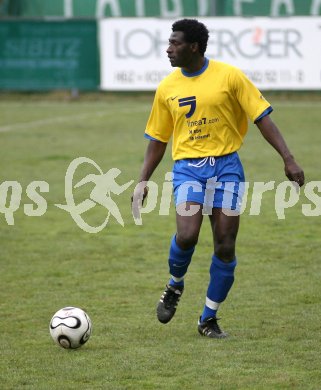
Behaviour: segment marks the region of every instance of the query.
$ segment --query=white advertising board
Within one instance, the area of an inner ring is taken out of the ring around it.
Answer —
[[[308,17],[270,18],[265,17],[245,18],[225,17],[227,18],[198,18],[209,28],[210,36],[206,53],[208,58],[229,63],[242,69],[260,90],[316,90],[321,89],[321,17]],[[101,20],[99,28],[99,34],[101,57],[101,90],[121,90],[125,91],[138,90],[155,90],[159,82],[172,71],[166,52],[172,24],[174,20],[151,18],[112,18]]]

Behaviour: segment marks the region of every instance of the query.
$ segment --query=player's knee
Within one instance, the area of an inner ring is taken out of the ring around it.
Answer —
[[[224,262],[230,262],[234,260],[235,256],[235,240],[227,238],[219,241],[216,241],[215,246],[215,252],[216,256]]]
[[[184,250],[187,250],[195,246],[196,246],[198,239],[198,235],[196,235],[192,232],[182,232],[176,234],[176,242],[179,247]]]

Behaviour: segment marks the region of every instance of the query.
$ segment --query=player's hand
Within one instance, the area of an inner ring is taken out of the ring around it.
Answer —
[[[285,162],[285,173],[289,180],[292,181],[296,182],[300,187],[304,185],[305,177],[304,178],[304,173],[300,166],[296,163],[294,159],[290,159],[290,160]]]
[[[143,205],[144,201],[148,194],[148,187],[146,186],[146,182],[141,182],[136,185],[134,192],[131,198],[131,202],[132,212],[133,216],[136,221],[140,220],[141,216],[140,214],[140,210]]]

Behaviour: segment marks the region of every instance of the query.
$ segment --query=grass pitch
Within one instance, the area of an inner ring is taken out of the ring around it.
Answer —
[[[70,162],[77,157],[84,156],[93,160],[106,172],[114,166],[122,171],[116,180],[120,185],[138,177],[146,144],[143,133],[153,96],[136,96],[116,95],[93,100],[82,99],[75,101],[40,98],[0,99],[0,183],[7,181],[19,182],[22,190],[21,200],[13,214],[14,224],[9,226],[4,214],[0,214],[1,315],[0,320],[0,388],[5,389],[191,389],[320,389],[321,311],[320,258],[321,216],[307,217],[302,214],[302,203],[312,203],[301,190],[299,203],[285,211],[285,220],[278,220],[274,206],[274,191],[264,193],[260,216],[251,216],[247,207],[242,217],[238,243],[238,262],[235,285],[220,310],[222,328],[232,335],[228,340],[211,340],[198,336],[197,323],[205,298],[212,247],[210,228],[205,218],[196,252],[186,279],[186,289],[174,319],[165,326],[156,320],[155,307],[167,280],[167,255],[171,236],[175,230],[173,206],[168,215],[159,215],[159,202],[154,211],[143,216],[143,226],[136,226],[130,213],[130,197],[133,186],[115,198],[124,221],[124,228],[111,215],[106,226],[100,233],[90,234],[80,229],[68,213],[54,205],[65,203],[65,175]],[[280,101],[275,95],[271,101],[276,111],[271,115],[279,126],[298,161],[305,169],[307,182],[320,180],[321,102],[296,99]],[[56,346],[50,338],[48,327],[51,316],[60,308],[68,305],[79,306],[87,311],[93,321],[93,334],[88,343],[79,350],[67,351]],[[248,181],[279,182],[284,180],[282,161],[252,125],[240,153]],[[34,204],[27,194],[27,186],[34,181],[47,181],[50,191],[41,194],[47,203],[46,212],[41,216],[27,216],[23,205]],[[161,190],[165,174],[172,166],[169,149],[153,178]],[[98,205],[84,215],[87,222],[98,227],[106,217],[106,210]],[[78,202],[88,198],[91,188],[89,184],[78,190],[75,197]],[[93,167],[83,165],[77,172],[80,178],[94,171]],[[9,189],[5,204],[2,196],[2,209],[9,206],[11,193]]]

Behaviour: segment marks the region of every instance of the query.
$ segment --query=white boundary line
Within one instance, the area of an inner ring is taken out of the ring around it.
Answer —
[[[123,115],[139,112],[144,112],[148,110],[148,108],[141,108],[135,107],[137,108],[128,108],[128,111],[124,110],[115,110],[111,112],[103,111],[87,113],[72,115],[48,118],[44,119],[37,120],[29,122],[23,122],[4,126],[0,126],[0,132],[7,132],[17,130],[22,130],[30,128],[42,126],[62,123],[70,121],[75,121],[88,119],[88,118],[97,116],[98,117],[114,115],[117,113],[121,113]]]
[[[128,107],[127,109],[108,111],[107,110],[103,111],[94,112],[72,115],[56,117],[41,119],[29,122],[23,122],[4,126],[0,126],[0,133],[5,132],[28,129],[29,128],[62,123],[70,121],[84,120],[94,116],[108,116],[113,115],[117,113],[124,115],[132,113],[144,112],[150,109],[150,105],[144,103],[146,108],[140,107]],[[312,108],[321,107],[321,103],[317,101],[306,101],[302,102],[298,101],[290,102],[292,101],[284,102],[277,101],[274,103],[270,100],[272,107],[291,107],[308,108]],[[5,105],[9,106],[11,104],[6,101]],[[2,105],[0,101],[0,107]]]

